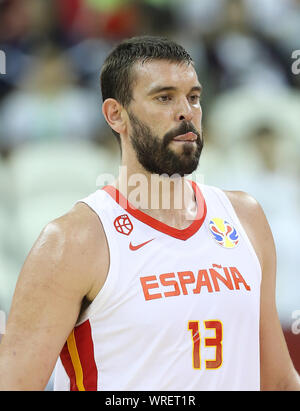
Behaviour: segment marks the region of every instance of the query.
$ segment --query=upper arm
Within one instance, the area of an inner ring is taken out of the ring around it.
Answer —
[[[97,255],[95,248],[101,246],[96,230],[76,213],[72,213],[48,224],[35,243],[25,262],[18,279],[7,324],[6,331],[0,345],[0,389],[43,389],[48,382],[61,349],[77,320],[83,298],[92,292],[95,281],[95,268],[99,266]]]
[[[255,250],[261,265],[262,273],[260,307],[260,352],[261,374],[261,389],[266,390],[300,389],[299,379],[292,363],[287,347],[278,316],[275,297],[276,281],[276,251],[273,236],[268,222],[262,208],[255,199],[245,193],[239,192],[226,192]]]

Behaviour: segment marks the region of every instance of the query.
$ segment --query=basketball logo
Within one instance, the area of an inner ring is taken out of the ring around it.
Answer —
[[[114,225],[117,231],[122,234],[127,235],[128,235],[132,232],[133,228],[133,226],[127,214],[125,214],[117,217],[114,221]]]
[[[209,228],[212,235],[216,242],[225,248],[233,248],[237,246],[239,242],[239,236],[236,230],[233,225],[226,221],[220,218],[212,218],[209,224]]]

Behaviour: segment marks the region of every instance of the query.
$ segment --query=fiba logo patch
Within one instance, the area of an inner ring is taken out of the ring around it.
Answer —
[[[133,228],[133,227],[132,223],[127,214],[125,214],[118,216],[114,221],[114,225],[117,231],[122,234],[127,235],[128,235],[132,232]]]
[[[236,230],[233,225],[226,221],[220,218],[214,218],[210,220],[209,227],[211,233],[216,242],[225,248],[233,248],[237,246],[239,242],[239,236]]]

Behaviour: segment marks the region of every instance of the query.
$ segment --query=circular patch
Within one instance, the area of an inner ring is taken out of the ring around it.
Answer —
[[[132,223],[127,214],[125,214],[117,217],[114,221],[114,225],[117,231],[122,234],[127,235],[128,235],[132,232],[133,228],[133,227]]]
[[[236,230],[232,224],[227,221],[220,218],[214,218],[210,220],[209,227],[211,233],[216,242],[222,246],[226,248],[233,248],[237,246],[239,242],[239,236]]]

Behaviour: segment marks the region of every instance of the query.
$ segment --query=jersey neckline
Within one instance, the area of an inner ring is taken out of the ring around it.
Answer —
[[[206,203],[203,195],[198,185],[193,181],[189,181],[192,186],[195,195],[197,206],[197,213],[196,217],[189,226],[183,229],[178,229],[174,227],[168,225],[152,217],[140,210],[134,207],[123,195],[117,188],[111,185],[104,186],[102,189],[111,196],[113,200],[117,202],[123,209],[134,217],[145,224],[163,233],[178,239],[183,240],[187,240],[192,236],[199,230],[203,223],[205,219],[207,211]]]

